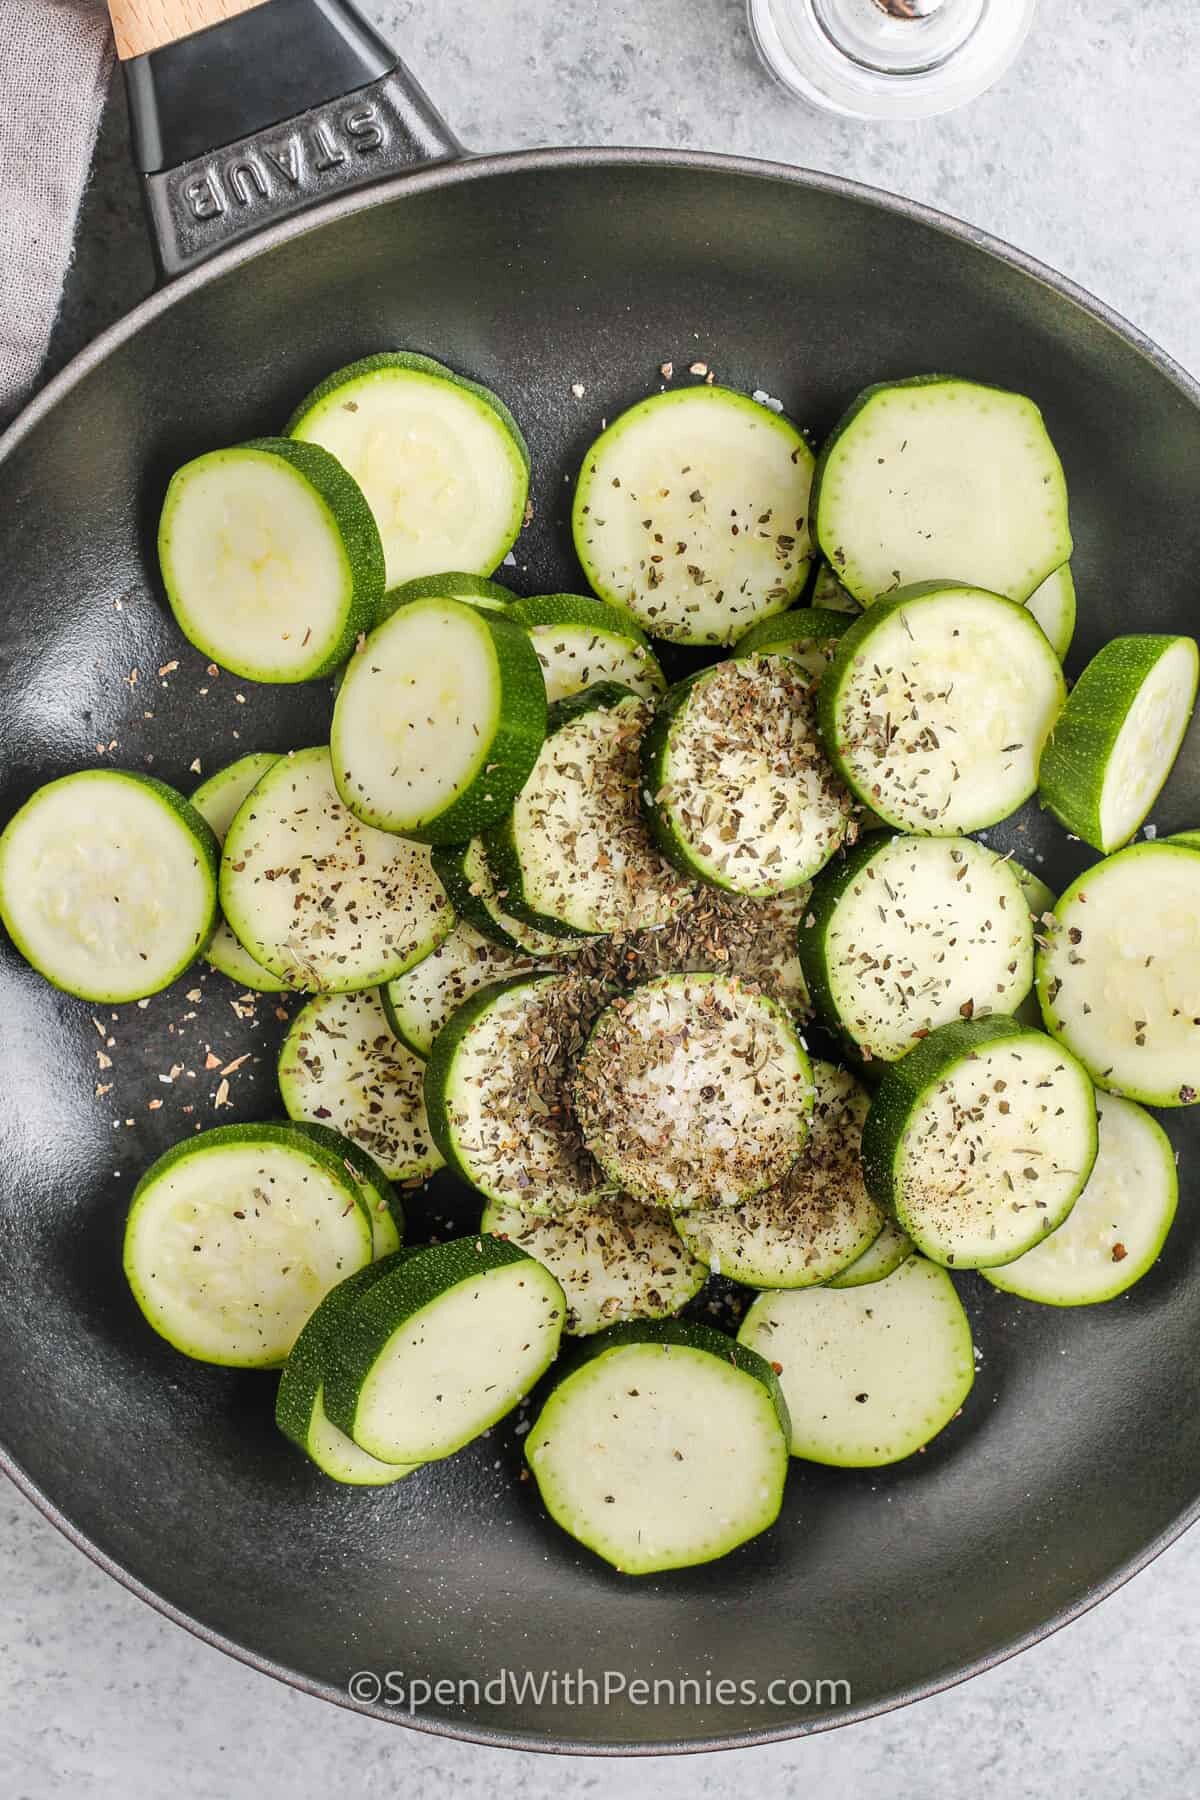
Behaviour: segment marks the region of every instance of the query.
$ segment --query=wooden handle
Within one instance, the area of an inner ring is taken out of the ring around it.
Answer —
[[[138,56],[232,18],[261,4],[265,0],[108,0],[118,55],[123,61]]]

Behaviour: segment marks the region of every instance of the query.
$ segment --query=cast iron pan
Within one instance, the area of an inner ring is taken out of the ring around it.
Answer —
[[[168,474],[184,458],[271,427],[326,370],[384,345],[416,346],[497,387],[514,406],[534,449],[535,511],[510,576],[526,592],[577,585],[566,525],[568,483],[599,421],[654,387],[662,361],[707,360],[733,386],[766,389],[820,435],[864,382],[939,367],[1032,392],[1043,405],[1071,483],[1081,613],[1071,668],[1127,627],[1193,630],[1200,551],[1200,391],[1131,328],[1040,267],[928,211],[824,176],[700,155],[556,151],[467,161],[402,70],[379,77],[380,46],[332,0],[274,0],[132,68],[144,170],[197,161],[149,180],[164,265],[177,268],[256,224],[267,229],[169,283],[58,378],[15,425],[0,450],[0,818],[45,779],[100,761],[154,772],[183,787],[240,751],[318,740],[330,708],[327,687],[277,689],[211,676],[168,619],[156,579],[152,531]],[[1165,1115],[1184,1176],[1180,1215],[1161,1262],[1126,1300],[1075,1312],[1040,1309],[961,1279],[982,1360],[965,1413],[926,1453],[890,1471],[856,1474],[795,1465],[778,1527],[719,1564],[657,1580],[622,1580],[550,1526],[520,1474],[520,1443],[510,1426],[391,1490],[340,1490],[311,1471],[271,1426],[272,1380],[207,1369],[173,1354],[139,1317],[119,1273],[122,1218],[137,1173],[192,1125],[277,1113],[271,1056],[283,1028],[269,999],[241,1020],[231,986],[209,974],[114,1018],[55,993],[0,945],[0,1234],[3,1466],[74,1543],[170,1616],[256,1667],[338,1702],[355,1670],[483,1681],[508,1669],[694,1680],[677,1705],[513,1695],[433,1701],[414,1718],[380,1698],[375,1714],[493,1743],[585,1751],[701,1749],[793,1735],[886,1709],[983,1668],[1079,1613],[1144,1564],[1196,1516],[1200,1481],[1200,1275],[1196,1112]],[[1031,811],[998,834],[1055,884],[1086,859]],[[226,79],[200,145],[168,106],[232,50],[263,88]],[[249,131],[312,103],[301,50],[332,28],[350,71],[323,52],[314,78],[366,90],[288,127]],[[1196,731],[1154,815],[1162,831],[1200,823]],[[418,1229],[475,1226],[469,1195],[442,1181],[414,1209]],[[720,1702],[716,1681],[813,1682],[811,1703]],[[276,214],[414,156],[435,163],[279,222]],[[233,1107],[214,1116],[205,1045],[223,1057],[257,1053],[231,1082]],[[301,144],[302,181],[286,183],[268,156]],[[200,180],[222,209],[198,218],[183,190]],[[190,0],[192,20],[238,12],[238,0]],[[286,55],[256,55],[280,22],[292,33]],[[100,1073],[93,1010],[115,1042]],[[201,152],[241,134],[249,143],[211,158]],[[176,1062],[200,1073],[159,1083]],[[381,145],[360,121],[374,105]]]

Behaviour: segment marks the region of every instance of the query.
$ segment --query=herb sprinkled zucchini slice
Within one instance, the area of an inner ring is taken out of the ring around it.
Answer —
[[[496,946],[543,961],[569,953],[575,946],[574,938],[542,930],[506,910],[492,875],[483,839],[477,837],[464,844],[434,847],[431,862],[458,916]]]
[[[482,610],[506,612],[517,597],[514,591],[488,577],[461,571],[452,571],[417,577],[388,589],[380,606],[375,623],[382,623],[402,607],[416,600],[446,598],[460,599]]]
[[[833,655],[836,645],[851,623],[846,614],[814,608],[794,608],[760,621],[737,639],[733,651],[735,658],[781,656],[798,665],[816,682],[820,679]]]
[[[347,1175],[357,1187],[371,1219],[373,1254],[376,1262],[401,1248],[405,1226],[405,1216],[399,1194],[379,1163],[358,1144],[330,1126],[314,1121],[293,1119],[293,1128],[339,1158]]]
[[[423,1060],[428,1057],[437,1034],[460,1006],[483,988],[519,975],[536,972],[540,965],[533,959],[487,940],[469,924],[461,923],[427,958],[383,987],[381,995],[388,1020],[398,1039]]]
[[[266,770],[278,760],[276,752],[247,753],[199,784],[190,797],[191,803],[205,820],[221,846],[234,816]],[[203,953],[210,966],[244,988],[265,992],[287,991],[290,984],[256,962],[222,918]]]
[[[879,1235],[855,1261],[827,1281],[825,1285],[835,1289],[869,1285],[883,1280],[914,1254],[915,1247],[911,1239],[889,1218]]]
[[[632,612],[586,595],[551,594],[515,601],[511,616],[527,630],[542,669],[547,698],[550,703],[572,696],[599,682],[615,682],[646,699],[653,699],[667,687],[664,674]]]

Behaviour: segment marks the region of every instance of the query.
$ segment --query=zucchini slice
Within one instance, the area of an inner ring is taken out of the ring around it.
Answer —
[[[18,951],[50,984],[83,999],[113,1004],[144,998],[163,989],[192,964],[211,938],[217,919],[218,842],[202,817],[180,793],[150,777],[113,769],[82,770],[45,784],[13,815],[0,837],[0,919]]]
[[[574,1093],[576,1114],[585,1141],[614,1184],[637,1197],[678,1209],[742,1201],[781,1179],[798,1155],[806,1137],[813,1100],[812,1068],[794,1022],[779,1004],[737,980],[703,973],[670,974],[644,982],[612,1002],[599,1017],[577,1066]]]
[[[396,351],[369,356],[333,373],[303,400],[286,427],[290,437],[328,449],[359,483],[383,537],[387,587],[450,568],[487,575],[503,561],[522,527],[528,496],[530,455],[512,413],[494,393],[423,357]]]
[[[703,1288],[709,1270],[686,1249],[664,1210],[623,1195],[606,1196],[561,1218],[530,1216],[515,1208],[488,1203],[481,1218],[481,1231],[513,1241],[552,1272],[562,1287],[567,1304],[566,1333],[577,1336],[590,1335],[620,1320],[661,1318],[677,1313]]]
[[[844,612],[828,611],[813,607],[792,609],[760,621],[736,640],[733,652],[734,658],[781,656],[800,667],[816,682],[824,673],[838,642],[852,622]]]
[[[1165,840],[1133,844],[1088,870],[1066,889],[1055,908],[1054,923],[1037,955],[1038,994],[1046,1027],[1085,1066],[1098,1086],[1150,1105],[1170,1107],[1194,1104],[1200,1096],[1200,860],[1192,849]]]
[[[691,887],[658,851],[641,807],[640,744],[652,715],[649,704],[615,684],[600,683],[551,707],[548,736],[530,777],[506,821],[485,835],[486,850],[497,892],[506,909],[536,929],[567,937],[635,931],[667,924],[684,906]]]
[[[431,952],[453,927],[454,913],[431,866],[429,848],[364,825],[342,802],[334,782],[329,750],[321,746],[289,753],[268,770],[235,816],[226,835],[220,874],[221,905],[229,925],[254,959],[291,985],[316,992],[361,989],[392,978]]]
[[[664,391],[633,406],[607,427],[586,454],[576,489],[573,511],[574,545],[590,584],[604,600],[628,607],[652,635],[690,644],[729,644],[757,619],[784,610],[802,592],[811,559],[807,516],[814,456],[793,423],[734,390],[708,385]]]
[[[367,1152],[393,1180],[420,1181],[441,1166],[442,1159],[435,1147],[424,1103],[422,1061],[396,1039],[376,990],[362,992],[322,995],[309,1002],[293,1019],[279,1052],[278,1081],[285,1109],[290,1118],[324,1123]]]
[[[1137,634],[1111,639],[1091,661],[1079,677],[1044,749],[1039,776],[1040,799],[1069,831],[1106,855],[1128,842],[1145,819],[1167,779],[1181,747],[1195,705],[1200,658],[1193,638],[1169,635]]]
[[[858,1259],[884,1228],[884,1216],[866,1192],[861,1169],[861,1135],[870,1099],[853,1077],[830,1063],[813,1060],[815,1091],[809,1133],[798,1158],[778,1183],[737,1204],[675,1213],[674,1225],[686,1245],[713,1272],[754,1288],[800,1288],[824,1282]]]
[[[373,1256],[376,1262],[398,1251],[402,1245],[405,1226],[405,1216],[399,1194],[378,1162],[357,1143],[327,1125],[308,1120],[292,1120],[293,1129],[320,1145],[339,1158],[348,1177],[358,1188],[361,1202],[366,1206],[371,1221]]]
[[[1026,603],[1027,609],[1037,621],[1060,661],[1064,661],[1074,636],[1077,613],[1076,591],[1070,564],[1064,563],[1044,580]]]
[[[227,830],[240,807],[266,770],[278,760],[277,752],[251,753],[239,758],[199,784],[190,797],[191,803],[210,827],[219,845],[223,844]],[[204,952],[205,959],[213,969],[235,982],[240,988],[266,992],[288,991],[290,984],[258,964],[236,937],[222,917]]]
[[[167,597],[181,631],[198,650],[233,673],[263,683],[301,682],[328,674],[347,659],[359,633],[369,628],[384,594],[384,559],[378,531],[363,493],[339,461],[318,446],[280,438],[264,438],[198,457],[175,473],[168,488],[159,527],[158,554]]]
[[[723,1556],[774,1524],[781,1506],[788,1463],[787,1409],[771,1366],[754,1352],[712,1328],[671,1322],[619,1324],[586,1341],[552,1390],[526,1440],[526,1458],[548,1513],[563,1530],[625,1575],[640,1575],[703,1564]]]
[[[277,1366],[287,1356],[304,1323],[332,1287],[372,1261],[372,1232],[367,1210],[338,1156],[284,1124],[217,1127],[184,1140],[161,1156],[136,1184],[124,1237],[124,1270],[135,1299],[154,1331],[190,1358],[226,1366],[252,1368]]]
[[[346,806],[367,825],[429,843],[459,843],[504,817],[534,766],[546,732],[546,701],[539,662],[525,632],[497,611],[482,611],[468,602],[441,596],[408,601],[368,636],[348,666],[334,706],[330,751],[337,790]]]
[[[949,376],[933,375],[868,387],[858,396],[822,448],[813,483],[812,534],[843,585],[865,607],[902,585],[929,580],[967,582],[1022,603],[1072,555],[1066,488],[1062,467],[1036,404],[1022,395]]]
[[[1195,850],[1200,850],[1200,829],[1196,830],[1187,830],[1173,834],[1165,841],[1172,844]]]
[[[1053,891],[1044,880],[1011,856],[1006,856],[1004,860],[1018,882],[1035,926],[1039,927],[1044,923],[1046,914],[1052,912],[1057,902]]]
[[[883,1280],[912,1256],[915,1250],[912,1240],[889,1218],[879,1235],[857,1259],[825,1283],[829,1287],[837,1289],[869,1285]]]
[[[816,882],[798,938],[802,967],[818,1013],[867,1059],[896,1060],[940,1025],[956,1019],[1015,1012],[1034,984],[1034,927],[1020,883],[1009,861],[972,839],[916,837],[891,834],[870,834]]]
[[[809,604],[815,609],[827,609],[856,616],[862,609],[859,603],[842,584],[828,561],[820,557],[816,563]]]
[[[434,1139],[447,1163],[489,1200],[531,1212],[555,1212],[585,1204],[602,1186],[601,1176],[577,1131],[569,1106],[568,1077],[583,1038],[576,988],[566,976],[546,974],[520,977],[484,989],[460,1007],[436,1038],[426,1067],[425,1098]]]
[[[398,1258],[347,1310],[330,1353],[324,1379],[324,1403],[328,1418],[370,1455],[391,1463],[416,1463],[447,1457],[495,1424],[529,1392],[557,1354],[566,1308],[562,1292],[553,1275],[516,1246],[488,1236],[446,1241]]]
[[[783,1369],[780,1378],[791,1420],[790,1453],[806,1460],[841,1467],[875,1467],[894,1463],[919,1451],[957,1415],[974,1382],[974,1352],[969,1322],[948,1275],[922,1257],[911,1257],[888,1275],[868,1286],[761,1295],[752,1305],[739,1331],[739,1341]]]
[[[1089,1180],[1066,1221],[1049,1237],[1007,1266],[983,1272],[995,1287],[1027,1299],[1062,1307],[1100,1303],[1127,1291],[1148,1271],[1159,1255],[1174,1217],[1179,1192],[1174,1149],[1159,1123],[1133,1102],[1102,1092],[1097,1094],[1099,1117],[1099,1149]]]
[[[575,947],[572,940],[538,928],[506,911],[492,876],[483,839],[475,838],[464,844],[434,847],[432,865],[458,916],[491,942],[516,954],[524,954],[541,961],[561,956]]]
[[[413,1472],[421,1464],[383,1462],[367,1454],[326,1417],[323,1400],[324,1371],[331,1357],[331,1347],[340,1341],[348,1314],[356,1300],[388,1272],[390,1261],[376,1262],[348,1277],[329,1292],[302,1329],[283,1367],[276,1399],[275,1418],[280,1429],[322,1471],[343,1485],[366,1486],[389,1485]]]
[[[1066,700],[1062,668],[1028,609],[978,589],[935,582],[901,592],[875,605],[848,629],[821,684],[817,714],[826,747],[842,777],[861,802],[894,827],[927,835],[957,835],[989,826],[1009,816],[1035,792],[1042,750]]]
[[[632,612],[586,595],[550,594],[516,601],[511,616],[527,630],[542,669],[547,698],[550,703],[572,696],[599,682],[615,682],[648,700],[666,690],[666,678]]]
[[[380,990],[385,1012],[395,1036],[423,1061],[429,1056],[435,1037],[461,1005],[481,989],[507,979],[537,971],[540,965],[533,959],[490,942],[468,924],[462,922],[429,956]]]
[[[514,591],[486,577],[461,571],[451,571],[417,577],[387,590],[374,623],[382,624],[401,608],[416,600],[447,598],[462,600],[481,610],[506,612],[517,597]]]
[[[863,1135],[863,1162],[868,1190],[930,1260],[958,1268],[982,1268],[1014,1260],[1063,1223],[1087,1181],[1097,1152],[1095,1092],[1082,1065],[1053,1040],[1008,1018],[994,1017],[943,1025],[887,1070],[871,1105]]]
[[[760,897],[784,891],[810,879],[830,859],[846,833],[853,802],[830,765],[817,735],[812,676],[785,657],[761,655],[727,660],[692,675],[670,690],[642,741],[643,803],[661,851],[684,873],[734,892]]]

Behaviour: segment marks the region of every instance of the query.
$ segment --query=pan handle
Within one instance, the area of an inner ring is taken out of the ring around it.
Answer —
[[[461,157],[462,146],[404,65],[348,0],[108,0],[129,98],[133,143],[160,272],[168,280],[230,245],[326,198],[395,174]]]

